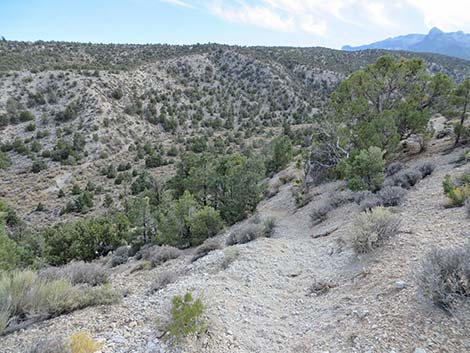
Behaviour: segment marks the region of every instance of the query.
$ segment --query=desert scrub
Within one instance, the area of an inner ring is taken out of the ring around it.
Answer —
[[[421,269],[417,276],[419,287],[424,297],[430,300],[437,306],[445,310],[452,310],[459,300],[470,297],[470,285],[469,281],[470,275],[470,244],[466,244],[464,247],[443,249],[435,249],[429,252],[424,258]]]
[[[242,228],[236,231],[229,235],[226,242],[228,246],[239,244],[244,244],[252,241],[262,236],[263,235],[263,231],[262,227],[258,224],[253,224],[251,223],[246,225]]]
[[[81,261],[79,262],[72,262],[66,265],[59,267],[50,267],[38,272],[39,277],[51,280],[67,279],[72,285],[83,284],[87,284],[93,286],[95,286],[108,283],[109,279],[109,272],[99,264],[93,263],[86,263]]]
[[[152,284],[150,288],[149,293],[152,294],[164,288],[170,284],[175,282],[179,274],[173,271],[166,271],[161,273],[160,273]]]
[[[358,254],[362,254],[367,253],[379,247],[399,231],[400,222],[398,218],[389,211],[382,207],[376,207],[371,212],[363,213],[358,215],[352,229],[352,232],[349,239],[351,245],[354,251]]]
[[[94,341],[87,333],[81,332],[77,332],[72,335],[68,340],[70,345],[71,353],[93,353],[99,350],[103,343]]]
[[[184,338],[194,334],[198,335],[204,332],[205,328],[205,322],[202,316],[204,311],[204,305],[200,299],[193,299],[192,293],[188,292],[182,297],[178,295],[173,297],[172,301],[171,316],[171,320],[168,326],[168,331],[171,340],[175,343],[181,343]]]
[[[405,195],[406,195],[406,191],[404,188],[397,186],[385,186],[377,193],[382,205],[386,207],[397,206],[401,204]]]
[[[272,217],[268,218],[263,222],[263,227],[262,232],[264,237],[269,238],[273,236],[275,232],[277,225],[276,219]]]
[[[218,239],[214,239],[213,238],[207,240],[201,245],[197,248],[190,262],[194,262],[201,258],[205,256],[212,251],[217,250],[222,248],[222,246]]]
[[[77,332],[67,339],[56,337],[50,337],[42,338],[35,342],[26,353],[93,353],[99,350],[103,343],[96,342],[91,338],[89,334],[82,332]]]
[[[70,347],[67,343],[63,338],[55,337],[46,337],[40,339],[33,343],[26,353],[72,353]]]
[[[339,207],[355,199],[355,194],[351,192],[347,191],[342,191],[330,195],[313,208],[310,214],[310,217],[313,225],[319,224],[327,219],[329,213]]]
[[[450,176],[446,175],[443,181],[443,189],[445,194],[448,198],[448,202],[447,207],[458,207],[463,206],[466,200],[470,195],[470,188],[469,177],[466,173],[456,181],[457,182],[452,181]]]
[[[33,323],[90,306],[115,303],[121,299],[120,294],[107,285],[94,287],[80,286],[73,286],[68,279],[52,279],[42,278],[32,271],[22,271],[4,272],[0,274],[0,329],[5,333],[10,332]]]
[[[161,264],[167,261],[178,258],[183,253],[179,249],[171,246],[165,245],[160,246],[153,246],[142,249],[142,259],[149,261],[153,267]]]

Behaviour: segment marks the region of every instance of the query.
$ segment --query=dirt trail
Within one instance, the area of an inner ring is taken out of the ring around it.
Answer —
[[[403,232],[369,257],[358,258],[342,244],[341,239],[347,236],[355,216],[359,211],[357,205],[350,204],[333,211],[324,223],[314,228],[310,223],[309,213],[314,206],[338,187],[337,183],[326,184],[311,191],[317,195],[310,204],[299,210],[295,208],[288,184],[281,187],[279,194],[259,205],[259,218],[275,217],[278,225],[274,236],[214,252],[191,264],[189,256],[171,261],[156,269],[129,274],[130,265],[122,266],[113,278],[113,286],[129,291],[122,303],[111,307],[90,308],[38,324],[30,329],[1,338],[1,353],[23,352],[28,343],[39,337],[56,332],[65,335],[78,331],[89,331],[95,338],[106,341],[102,351],[108,353],[143,352],[168,352],[157,338],[155,318],[167,316],[172,296],[189,291],[203,298],[208,316],[208,334],[201,339],[189,342],[184,351],[213,353],[296,352],[412,352],[420,346],[428,352],[461,352],[470,351],[468,310],[463,308],[459,316],[449,316],[420,300],[413,276],[424,254],[433,246],[449,246],[464,243],[467,220],[463,209],[444,209],[441,183],[445,174],[462,172],[463,167],[455,168],[450,162],[459,156],[459,151],[450,155],[433,157],[437,167],[434,173],[409,191],[405,203],[394,210],[402,219]],[[152,282],[160,272],[169,270],[182,273],[177,281],[153,295],[147,294]],[[316,282],[326,283],[331,288],[322,295],[309,295],[309,288]],[[239,252],[237,259],[226,269],[220,268],[226,253],[233,249]],[[339,226],[337,231],[326,237],[314,239],[310,236],[322,228]],[[404,289],[396,288],[396,281],[404,281]]]

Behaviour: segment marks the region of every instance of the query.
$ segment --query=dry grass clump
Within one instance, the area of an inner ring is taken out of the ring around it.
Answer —
[[[404,188],[397,186],[386,186],[380,190],[377,194],[378,197],[381,201],[381,205],[388,207],[397,206],[401,204],[406,194],[406,190]]]
[[[45,337],[47,338],[42,338],[35,342],[29,349],[26,353],[72,353],[70,348],[64,339],[56,337]]]
[[[145,260],[150,261],[153,267],[154,267],[163,263],[170,260],[175,259],[181,256],[182,252],[177,248],[170,246],[164,245],[162,246],[153,246],[142,249],[142,258]]]
[[[212,238],[210,238],[207,240],[197,248],[190,262],[194,262],[201,258],[206,256],[206,255],[212,251],[217,250],[222,248],[222,246],[219,240]]]
[[[403,163],[399,162],[392,162],[386,167],[385,171],[385,175],[388,177],[394,175],[403,169]]]
[[[425,257],[422,264],[421,270],[417,275],[419,287],[423,295],[437,306],[447,311],[451,311],[460,300],[470,297],[470,243],[465,246],[457,248],[439,249],[435,249],[429,252]]]
[[[76,287],[67,279],[50,279],[38,276],[34,271],[21,271],[5,272],[0,275],[0,334],[11,332],[37,322],[89,306],[114,303],[120,300],[120,294],[107,285],[91,287],[81,285]]]
[[[224,270],[228,268],[238,257],[239,256],[239,252],[237,249],[231,248],[227,248],[224,252],[224,256],[223,260],[221,264],[221,268]]]
[[[348,191],[344,191],[331,195],[329,197],[323,200],[315,207],[311,210],[310,217],[314,226],[326,220],[329,213],[339,207],[349,202],[355,201],[356,197],[355,193]]]
[[[399,219],[389,211],[382,207],[376,207],[370,212],[359,214],[353,226],[352,232],[349,238],[350,245],[357,254],[367,253],[379,247],[399,231],[400,223]]]
[[[262,235],[267,238],[269,238],[273,236],[275,232],[277,225],[276,219],[272,217],[269,218],[268,218],[263,222],[263,226]]]
[[[178,276],[177,272],[171,271],[165,271],[161,273],[160,273],[152,284],[150,290],[150,294],[154,293],[164,288],[170,284],[175,282],[177,280]]]
[[[94,341],[87,333],[81,332],[74,333],[69,339],[68,343],[71,349],[71,353],[93,353],[99,350],[103,343]]]
[[[329,282],[321,281],[315,281],[307,290],[307,295],[310,296],[318,296],[323,295],[329,292],[331,289],[336,287],[336,285]]]
[[[239,244],[244,244],[252,241],[262,236],[262,229],[261,225],[257,224],[250,223],[245,226],[237,231],[233,232],[227,239],[226,244],[229,246]]]
[[[423,162],[417,166],[417,170],[421,173],[423,179],[432,174],[435,168],[435,165],[431,162]]]
[[[86,284],[93,286],[101,285],[109,282],[109,273],[105,268],[98,264],[94,263],[86,263],[81,261],[79,262],[72,262],[66,265],[59,267],[50,267],[40,271],[38,275],[42,278],[49,280],[59,280],[64,279],[70,281],[71,285]]]
[[[109,266],[111,267],[115,267],[122,264],[126,263],[129,257],[130,251],[130,247],[128,246],[121,246],[115,250],[111,256],[111,258],[109,261]]]
[[[27,353],[93,353],[98,351],[103,344],[95,341],[91,338],[89,334],[82,332],[77,332],[67,339],[55,337],[51,337],[41,338],[30,347]]]

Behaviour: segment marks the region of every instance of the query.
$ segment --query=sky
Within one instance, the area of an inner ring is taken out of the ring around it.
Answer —
[[[103,43],[167,43],[172,44],[217,43],[245,45],[318,46],[340,48],[344,45],[360,45],[395,36],[412,33],[426,33],[434,26],[446,31],[462,30],[470,33],[470,0],[233,0],[0,0],[0,35],[9,40],[23,40],[27,41],[46,40]]]

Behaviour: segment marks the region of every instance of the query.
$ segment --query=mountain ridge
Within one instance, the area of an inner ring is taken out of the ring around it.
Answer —
[[[390,37],[384,40],[375,42],[369,44],[357,46],[352,46],[346,45],[341,48],[345,51],[359,51],[372,49],[395,50],[402,50],[421,53],[434,53],[470,60],[470,35],[462,31],[452,32],[445,32],[434,26],[427,34],[411,34],[394,37]]]

